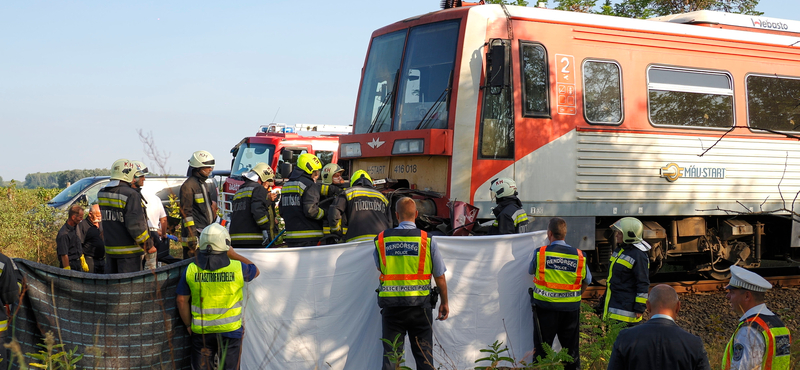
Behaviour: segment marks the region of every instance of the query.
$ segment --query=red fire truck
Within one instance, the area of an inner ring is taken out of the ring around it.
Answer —
[[[273,123],[268,125],[262,125],[257,133],[253,136],[245,137],[231,149],[232,158],[230,175],[225,179],[222,188],[221,201],[224,218],[228,219],[231,211],[231,199],[243,182],[242,175],[251,169],[258,163],[263,162],[269,164],[276,173],[276,185],[280,186],[283,181],[283,177],[288,175],[295,164],[299,155],[305,153],[311,153],[317,155],[324,165],[330,163],[336,163],[340,160],[338,155],[339,135],[352,132],[352,126],[322,125],[309,125],[299,124],[292,126],[280,123]]]

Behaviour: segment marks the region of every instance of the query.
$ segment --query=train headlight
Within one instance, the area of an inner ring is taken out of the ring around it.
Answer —
[[[419,139],[410,139],[396,140],[393,145],[392,153],[393,155],[402,154],[409,154],[424,153],[424,139]]]
[[[361,147],[360,143],[348,143],[346,144],[341,144],[341,151],[340,155],[344,158],[349,157],[359,157],[362,155],[361,151]]]

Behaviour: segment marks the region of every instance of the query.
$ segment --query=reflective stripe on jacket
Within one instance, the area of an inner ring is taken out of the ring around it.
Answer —
[[[537,253],[537,266],[533,280],[533,296],[536,306],[546,309],[561,311],[572,311],[580,309],[581,291],[584,278],[585,260],[582,252],[570,246],[554,244],[549,246],[542,246]]]
[[[757,314],[748,317],[740,322],[733,334],[726,347],[723,357],[722,364],[724,370],[731,370],[731,360],[734,355],[734,340],[738,332],[743,326],[747,326],[758,329],[764,337],[766,346],[762,363],[762,370],[789,370],[791,365],[790,356],[791,336],[788,329],[778,316],[770,315],[761,315]]]
[[[240,261],[232,260],[228,266],[213,271],[203,270],[194,263],[190,263],[187,268],[185,277],[191,291],[191,313],[192,317],[191,328],[194,333],[202,334],[213,333],[222,333],[234,331],[242,327],[243,303],[243,289],[245,282],[243,274],[243,265]]]
[[[647,254],[630,244],[623,244],[611,255],[604,305],[604,318],[610,318],[625,322],[641,322],[641,317],[637,318],[637,314],[645,312],[649,289],[649,260]]]
[[[372,188],[364,186],[355,186],[344,191],[333,201],[328,211],[328,222],[332,233],[339,233],[344,227],[348,230],[342,233],[346,242],[368,241],[374,239],[377,234],[384,230],[391,228],[391,220],[389,203],[383,194]]]
[[[431,242],[426,232],[418,229],[389,229],[378,234],[374,241],[378,252],[381,275],[378,302],[380,307],[415,306],[422,306],[429,302],[432,267],[431,252],[429,247]]]
[[[320,184],[315,183],[311,177],[299,168],[295,168],[288,181],[283,186],[281,190],[280,214],[285,221],[285,230],[284,239],[289,246],[309,244],[316,244],[323,236],[322,220],[325,215],[324,211],[319,208],[320,194]]]
[[[197,242],[197,237],[203,229],[213,222],[216,217],[211,212],[211,204],[214,199],[206,199],[206,194],[209,198],[213,198],[212,193],[206,183],[207,178],[201,177],[197,171],[193,171],[193,174],[180,186],[180,212],[182,220],[181,236],[181,240],[185,247],[188,242]],[[189,233],[190,228],[193,228],[195,236]]]
[[[530,224],[527,214],[521,206],[521,203],[517,197],[509,197],[501,198],[493,212],[496,218],[491,227],[489,233],[491,235],[515,234],[528,232]]]
[[[98,193],[98,202],[102,216],[103,237],[107,256],[111,258],[124,258],[138,256],[143,254],[143,246],[150,238],[149,229],[147,225],[146,213],[141,195],[126,182],[121,182],[116,186],[103,188]]]
[[[244,183],[235,194],[232,201],[232,209],[230,227],[230,233],[232,245],[237,246],[261,246],[263,239],[263,231],[270,231],[271,238],[276,235],[274,228],[275,224],[274,203],[268,199],[268,191],[261,185],[246,178]]]

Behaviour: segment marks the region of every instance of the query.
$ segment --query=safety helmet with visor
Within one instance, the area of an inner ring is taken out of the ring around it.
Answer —
[[[322,164],[318,158],[318,157],[313,154],[307,153],[302,153],[298,158],[297,162],[297,166],[302,170],[308,174],[313,174],[314,171],[318,171],[322,169]]]
[[[367,179],[370,183],[371,184],[373,184],[373,181],[367,172],[363,170],[359,170],[354,173],[353,174],[350,180],[350,187],[354,186],[355,182],[360,179],[363,178]]]
[[[333,179],[336,174],[344,172],[344,168],[335,163],[329,163],[323,167],[321,176],[323,184],[329,185],[333,184]]]
[[[205,227],[201,233],[197,247],[199,252],[211,254],[224,254],[231,248],[231,238],[226,228],[218,223],[213,223],[206,227]]]
[[[137,169],[133,161],[126,159],[119,159],[112,164],[110,180],[118,180],[130,183],[132,182]]]
[[[207,151],[203,150],[199,150],[194,152],[188,162],[190,167],[195,168],[213,167],[215,164],[215,160],[213,156]]]
[[[642,242],[643,238],[642,238],[644,226],[641,221],[633,217],[625,217],[620,219],[611,225],[612,230],[621,232],[624,244],[632,244]]]
[[[143,162],[135,160],[131,162],[133,162],[136,169],[135,173],[134,174],[134,178],[137,178],[149,175],[149,170]]]
[[[511,179],[507,178],[497,178],[491,181],[490,189],[492,200],[494,200],[505,197],[517,195],[517,187],[515,181]]]
[[[253,168],[250,172],[254,173],[262,182],[273,181],[275,176],[272,168],[267,164],[263,162],[258,162]]]

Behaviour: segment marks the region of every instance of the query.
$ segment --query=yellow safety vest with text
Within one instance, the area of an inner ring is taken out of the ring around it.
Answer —
[[[378,251],[381,276],[380,275],[379,301],[380,307],[395,306],[417,306],[423,304],[430,294],[430,287],[432,271],[431,253],[429,248],[430,242],[426,232],[418,229],[391,229],[380,233],[375,239],[375,244]]]
[[[777,316],[769,315],[754,315],[740,322],[733,334],[726,347],[723,357],[722,365],[724,370],[730,370],[734,349],[734,340],[738,332],[742,326],[748,326],[760,329],[765,341],[766,346],[762,363],[761,370],[789,370],[791,365],[790,358],[791,335],[789,331]]]
[[[191,328],[194,333],[204,334],[211,333],[222,333],[234,331],[242,327],[243,303],[243,289],[245,282],[243,274],[244,266],[240,261],[231,260],[229,265],[223,268],[211,271],[201,269],[194,263],[189,264],[186,271],[186,280],[191,290],[191,311],[192,319]]]
[[[582,252],[578,250],[559,245],[552,245],[539,248],[537,255],[537,265],[533,280],[533,298],[537,301],[537,305],[550,309],[562,308],[571,310],[578,309],[580,305],[582,284],[584,279],[585,259]]]

